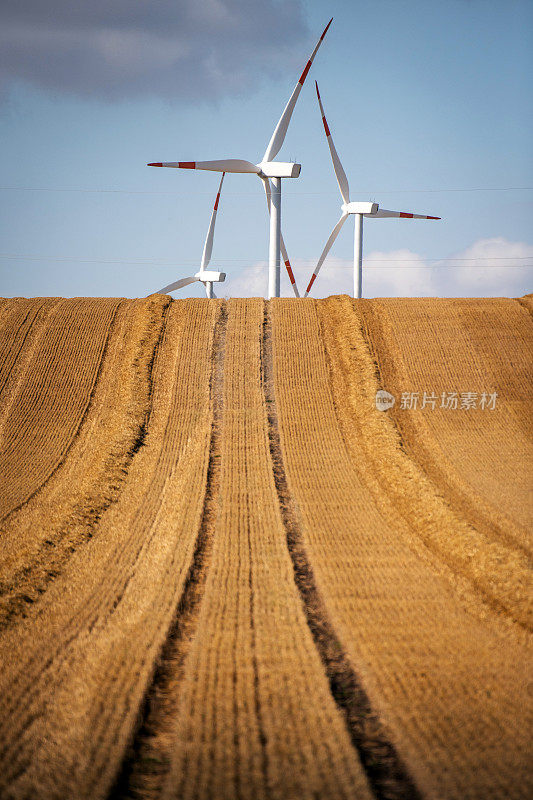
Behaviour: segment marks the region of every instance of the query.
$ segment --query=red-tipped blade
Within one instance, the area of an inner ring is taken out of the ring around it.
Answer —
[[[375,217],[380,218],[390,218],[413,219],[421,219],[440,220],[440,217],[424,215],[408,212],[393,211],[379,208],[376,213],[364,215],[373,218]]]
[[[223,171],[213,209],[209,227],[204,246],[200,269],[201,272],[206,269],[210,261],[212,252],[214,236],[215,225],[222,186],[225,174]]]
[[[316,90],[320,111],[330,153],[335,173],[341,194],[344,202],[349,204],[349,187],[348,180],[333,142],[331,132],[326,119],[324,110],[319,90],[318,83],[315,81]]]
[[[282,147],[291,117],[298,97],[317,52],[332,22],[333,17],[324,30],[315,47],[302,73],[275,129],[263,158],[263,162],[267,162],[272,161]]]
[[[332,17],[325,28],[320,38],[322,42],[333,20],[333,17]]]
[[[238,159],[222,159],[211,161],[191,161],[153,162],[148,166],[167,167],[181,169],[192,169],[214,171],[218,172],[245,173],[259,174],[260,170],[259,167],[246,160]]]
[[[303,85],[309,71],[311,67],[312,63],[316,50],[315,50],[306,65],[299,80],[299,84]],[[320,38],[316,48],[317,49],[324,38],[334,18],[332,17],[325,28]]]
[[[342,227],[349,215],[347,213],[343,212],[340,219],[334,227],[328,239],[312,275],[306,290],[304,297],[307,297],[312,286],[331,247]]]

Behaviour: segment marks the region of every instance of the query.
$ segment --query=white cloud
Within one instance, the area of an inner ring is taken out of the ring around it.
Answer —
[[[442,261],[432,262],[425,260],[423,256],[407,249],[388,251],[373,251],[365,256],[363,266],[363,297],[438,296],[461,297],[504,296],[517,297],[533,291],[533,246],[523,242],[511,242],[502,237],[479,240],[460,252],[453,253]],[[313,286],[311,296],[319,298],[337,294],[353,294],[353,261],[328,256]],[[268,267],[264,261],[242,271],[232,277],[229,271],[226,282],[219,292],[220,296],[235,297],[267,296]],[[302,296],[313,272],[313,266],[296,259],[292,265]],[[282,296],[292,296],[292,292],[282,267]]]
[[[227,273],[226,281],[220,285],[217,293],[219,297],[266,297],[268,288],[268,267],[265,261],[244,269],[233,277],[229,269]]]
[[[373,251],[364,258],[363,271],[363,296],[431,296],[434,292],[431,272],[427,267],[422,256],[407,249],[391,251]],[[344,293],[353,294],[354,279],[353,270],[353,261],[333,257],[328,258],[313,286],[312,295],[316,297],[326,297],[332,294]],[[312,270],[308,269],[305,282],[309,280]]]
[[[520,296],[533,290],[533,246],[523,242],[511,242],[502,237],[480,239],[464,250],[451,256],[451,260],[437,270],[439,293],[444,294],[451,286],[450,296]],[[460,267],[447,266],[451,264],[465,265]]]

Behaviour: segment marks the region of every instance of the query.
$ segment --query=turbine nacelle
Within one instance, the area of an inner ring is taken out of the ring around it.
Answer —
[[[263,175],[270,178],[298,178],[301,171],[301,164],[289,162],[262,162],[257,165]]]
[[[374,214],[378,211],[379,205],[375,203],[369,201],[357,202],[353,202],[345,203],[341,206],[343,213],[348,214]]]
[[[193,276],[202,282],[224,282],[226,277],[226,273],[213,271],[203,271],[201,270]]]

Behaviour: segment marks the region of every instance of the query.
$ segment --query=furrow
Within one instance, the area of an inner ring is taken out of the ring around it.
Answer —
[[[503,615],[526,630],[532,631],[533,611],[531,600],[531,560],[521,546],[508,546],[513,540],[511,531],[508,537],[490,535],[483,524],[460,508],[456,512],[450,492],[442,491],[448,484],[433,481],[430,457],[427,471],[405,451],[406,441],[402,441],[393,419],[413,418],[417,425],[404,428],[404,438],[416,452],[420,438],[427,444],[429,438],[424,436],[425,424],[431,425],[432,413],[445,426],[465,425],[457,416],[469,412],[420,410],[406,414],[400,409],[392,419],[375,409],[374,398],[380,385],[375,374],[376,366],[369,343],[373,329],[365,331],[366,308],[368,304],[382,301],[364,301],[360,304],[348,303],[329,305],[331,319],[335,318],[340,346],[328,350],[335,362],[334,369],[344,376],[349,387],[341,411],[346,410],[353,428],[358,430],[367,465],[374,473],[377,496],[387,496],[391,504],[422,542],[450,569],[471,584],[475,593],[499,616]],[[448,456],[464,451],[468,437],[477,442],[478,451],[483,447],[481,458],[490,458],[491,437],[499,439],[498,429],[499,417],[480,410],[470,413],[471,435],[462,437],[457,448],[455,436],[449,441]],[[439,370],[443,373],[438,393],[446,380],[453,381],[455,371],[471,382],[480,380],[469,362],[475,358],[460,350],[450,364],[430,358],[427,368],[434,377]],[[419,356],[415,360],[417,372],[426,369],[426,361]],[[349,385],[352,369],[359,369],[360,380]],[[416,349],[419,354],[421,347],[418,338],[423,328],[423,320],[419,318]],[[433,351],[437,348],[426,330],[426,345]],[[326,316],[325,336],[332,341]],[[465,350],[475,355],[476,350],[472,342]],[[443,326],[439,326],[440,338],[445,341]],[[455,325],[455,339],[460,336]],[[504,464],[498,473],[503,476]],[[499,449],[503,458],[503,444]],[[423,374],[417,379],[424,382]]]
[[[2,365],[0,369],[3,376],[3,380],[0,409],[0,449],[2,446],[4,424],[9,417],[16,395],[34,355],[39,346],[46,328],[47,319],[54,308],[60,303],[60,299],[46,298],[37,298],[32,300],[20,299],[14,299],[10,302],[10,311],[2,321],[2,329],[0,335]],[[19,330],[23,335],[23,341],[18,340],[18,332],[13,330],[13,323],[20,321],[23,317],[27,318]]]
[[[368,799],[372,795],[338,709],[331,696],[328,682],[308,627],[294,579],[272,471],[261,359],[264,313],[263,300],[228,300],[221,440],[220,501],[211,557],[194,636],[184,664],[183,678],[175,702],[169,743],[170,769],[160,797],[187,800],[261,800]]]
[[[27,366],[26,377],[14,393],[10,407],[10,412],[3,424],[0,446],[0,519],[2,520],[30,499],[54,472],[65,457],[85,416],[99,375],[111,328],[119,303],[118,299],[103,301],[76,299],[64,301],[50,312],[40,346]]]
[[[203,505],[211,419],[209,395],[209,364],[215,307],[200,301],[171,305],[165,337],[156,362],[153,408],[145,443],[133,459],[125,489],[117,503],[109,507],[101,523],[100,535],[75,554],[43,599],[39,614],[0,634],[0,645],[10,658],[0,679],[0,712],[10,733],[0,736],[0,792],[4,797],[38,796],[42,798],[100,798],[106,796],[117,775],[134,728],[140,705],[153,676],[154,662],[163,645],[192,562]]]
[[[379,800],[402,798],[414,800],[421,797],[411,777],[408,773],[376,712],[371,706],[370,701],[360,679],[356,674],[331,624],[326,607],[316,585],[315,577],[304,546],[300,514],[296,503],[289,490],[284,466],[276,404],[273,362],[272,327],[271,316],[266,308],[265,313],[263,345],[264,390],[268,412],[270,450],[275,483],[287,539],[287,544],[293,565],[295,581],[301,596],[307,621],[330,684],[333,697],[344,716],[351,740],[357,751],[375,797]]]
[[[136,732],[115,784],[109,794],[109,798],[156,798],[160,796],[161,788],[171,760],[169,750],[173,714],[178,703],[185,659],[195,632],[199,607],[205,585],[215,527],[219,497],[223,372],[227,314],[224,302],[221,302],[214,332],[211,361],[210,393],[212,408],[212,423],[209,447],[209,457],[202,517],[192,560],[167,638],[157,661],[153,679],[145,697]]]
[[[530,415],[528,405],[532,378],[530,353],[533,347],[533,328],[530,314],[514,301],[494,299],[464,301],[440,299],[436,301],[404,300],[400,306],[396,300],[365,301],[358,306],[365,338],[380,371],[381,385],[397,395],[397,403],[389,412],[403,437],[403,443],[410,456],[428,476],[445,499],[474,527],[488,537],[531,558],[533,552],[529,533],[533,516],[530,488],[533,477],[530,466],[533,461]],[[475,409],[460,409],[443,409],[441,396],[454,391],[460,397],[462,392],[474,392]],[[417,408],[401,408],[402,392],[415,392],[418,396]],[[495,408],[482,410],[479,406],[483,393],[497,393]],[[424,392],[436,398],[435,408],[429,405],[422,409]],[[433,355],[440,347],[441,355],[435,359]]]
[[[3,392],[6,384],[10,378],[14,367],[30,333],[43,301],[28,301],[18,302],[14,301],[2,302],[2,318],[0,322],[0,397]]]
[[[118,499],[127,479],[130,464],[144,438],[152,401],[152,374],[155,359],[165,327],[167,307],[150,301],[124,301],[118,309],[89,408],[68,456],[38,495],[2,525],[2,557],[0,565],[0,628],[13,624],[20,615],[26,616],[61,572],[75,551],[93,536],[106,509]]]
[[[344,327],[352,325],[350,298],[331,298],[325,301],[272,301],[275,394],[281,447],[289,492],[299,508],[303,545],[333,630],[361,682],[373,708],[422,796],[455,800],[491,798],[526,798],[531,789],[529,758],[530,702],[528,698],[528,666],[530,655],[525,634],[515,625],[501,627],[493,614],[473,615],[465,605],[452,574],[444,570],[419,537],[416,518],[401,517],[386,487],[375,480],[375,458],[390,469],[390,478],[397,480],[388,446],[374,435],[374,452],[369,452],[365,436],[375,429],[362,430],[357,415],[382,415],[375,407],[369,381],[375,381],[374,368],[364,341],[354,342]]]

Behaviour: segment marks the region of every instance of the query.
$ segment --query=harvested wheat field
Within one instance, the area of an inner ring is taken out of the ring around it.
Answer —
[[[508,299],[272,300],[181,300],[156,295],[143,299],[13,299],[0,302],[0,797],[12,800],[155,798],[194,800],[313,800],[409,798],[530,798],[533,793],[531,635],[533,625],[530,533],[533,514],[532,357],[532,298]],[[390,391],[397,401],[385,411],[375,408],[378,389]]]

